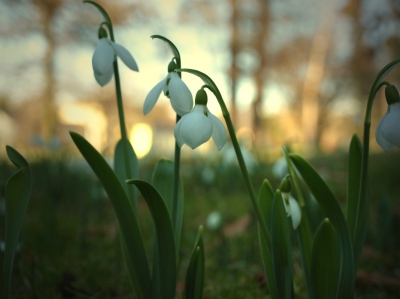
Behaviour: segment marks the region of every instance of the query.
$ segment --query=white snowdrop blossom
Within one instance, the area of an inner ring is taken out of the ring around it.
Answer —
[[[183,116],[191,111],[193,107],[193,98],[191,93],[189,89],[186,85],[181,79],[179,75],[174,71],[176,68],[176,64],[172,60],[168,67],[168,75],[164,79],[154,86],[146,97],[143,108],[144,115],[148,114],[152,110],[159,98],[162,91],[164,92],[164,95],[170,98],[171,105],[174,110],[178,115]]]
[[[209,111],[206,105],[207,103],[207,93],[201,88],[196,95],[196,105],[192,111],[181,118],[176,125],[174,131],[175,138],[180,148],[184,144],[188,145],[190,148],[194,149],[206,142],[212,137],[218,149],[221,150],[227,139],[225,127],[219,119]]]
[[[282,193],[282,195],[284,199],[284,204],[286,212],[288,217],[291,216],[293,229],[296,230],[299,225],[301,221],[302,216],[300,207],[296,199],[295,199],[288,193]],[[285,200],[286,197],[288,200],[288,204]]]
[[[378,144],[387,152],[394,146],[400,147],[400,102],[389,105],[386,113],[381,119],[376,129],[376,139]]]
[[[388,103],[388,108],[386,113],[380,120],[376,129],[376,134],[375,134],[377,142],[387,153],[393,146],[400,147],[400,99],[399,94],[397,90],[393,85],[388,85],[385,90],[386,99]]]
[[[112,77],[114,72],[113,67],[113,63],[116,55],[121,58],[125,65],[134,71],[139,71],[137,64],[133,57],[127,49],[120,45],[110,40],[106,37],[99,38],[99,40],[96,48],[92,58],[92,64],[95,78],[98,83],[102,86],[106,85],[110,81]]]

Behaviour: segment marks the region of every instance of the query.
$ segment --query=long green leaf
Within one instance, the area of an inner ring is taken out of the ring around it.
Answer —
[[[310,275],[309,271],[311,256],[312,241],[310,228],[307,210],[306,205],[301,187],[299,178],[290,159],[288,150],[284,147],[282,147],[283,152],[287,163],[288,170],[292,184],[296,192],[296,194],[300,207],[302,215],[301,221],[299,226],[295,232],[298,242],[301,256],[302,266],[305,280],[308,292],[310,292]]]
[[[127,180],[127,184],[133,184],[138,188],[146,202],[150,210],[155,227],[157,232],[157,236],[159,257],[159,267],[160,289],[161,298],[170,299],[175,297],[176,282],[177,276],[176,254],[175,243],[175,238],[172,223],[166,204],[158,191],[150,184],[141,180]]]
[[[312,291],[310,295],[310,299],[333,299],[337,298],[339,277],[340,275],[340,267],[339,244],[336,232],[329,219],[325,219],[317,229],[313,245],[310,271]]]
[[[203,228],[204,227],[200,226],[197,234],[194,247],[191,256],[188,268],[186,273],[185,286],[185,299],[201,299],[203,294],[204,272],[204,265],[205,261],[204,254],[204,247],[202,237]]]
[[[350,236],[344,216],[339,204],[332,192],[324,181],[310,164],[298,155],[290,154],[290,158],[300,173],[325,214],[329,218],[337,233],[340,246],[340,271],[341,275],[340,277],[338,298],[349,299],[354,297],[354,279],[355,271],[352,244]]]
[[[174,164],[172,161],[164,159],[160,159],[156,165],[153,173],[152,182],[153,185],[158,191],[160,193],[166,204],[170,215],[172,214],[173,200],[173,192],[174,170]],[[178,255],[181,235],[183,214],[183,183],[181,178],[180,180],[178,196],[178,201],[176,223],[173,223],[176,241],[177,257]]]
[[[144,299],[151,298],[152,294],[151,287],[151,277],[147,258],[142,237],[135,213],[126,193],[117,176],[99,152],[88,142],[80,135],[74,132],[70,132],[71,137],[81,153],[101,182],[112,203],[115,210],[123,237],[123,241],[126,245],[127,252],[122,252],[129,255],[129,259],[127,262],[127,267],[132,267],[128,271],[133,286],[137,296]]]
[[[21,154],[13,148],[9,146],[6,146],[6,151],[9,158],[15,166],[16,166],[20,169],[8,179],[5,190],[5,242],[4,261],[2,271],[3,271],[4,287],[4,298],[11,298],[11,281],[14,256],[17,248],[19,236],[30,198],[32,186],[32,178],[29,164]]]
[[[137,204],[138,194],[137,190],[133,185],[129,185],[124,182],[128,179],[134,179],[139,177],[139,163],[138,159],[130,142],[126,139],[122,138],[118,142],[115,149],[114,160],[114,170],[116,174],[131,202],[131,203],[135,210],[137,216]],[[126,160],[124,156],[124,141],[127,142],[128,155],[129,163],[130,163],[129,170],[131,177],[127,177],[126,163],[125,162]]]
[[[260,227],[258,227],[259,239],[262,257],[266,278],[268,288],[270,295],[272,299],[279,299],[275,278],[271,253],[271,240],[265,240],[261,232]],[[273,190],[268,180],[264,180],[260,190],[259,197],[259,202],[260,208],[266,221],[267,228],[270,233],[271,231],[271,224],[272,208],[274,200],[274,195]]]
[[[271,220],[271,242],[273,266],[275,277],[276,286],[280,299],[290,299],[292,296],[292,277],[291,270],[292,266],[291,257],[291,245],[289,221],[287,216],[282,197],[281,192],[277,190],[274,197]]]
[[[351,237],[353,242],[354,262],[355,269],[357,269],[361,254],[367,229],[368,221],[368,199],[367,194],[363,197],[360,196],[360,186],[362,167],[362,149],[360,140],[356,134],[354,134],[351,141],[349,150],[348,173],[347,208],[347,223]]]

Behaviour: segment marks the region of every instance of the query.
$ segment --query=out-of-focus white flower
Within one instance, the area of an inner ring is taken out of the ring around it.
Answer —
[[[92,64],[95,78],[98,83],[102,86],[106,85],[110,81],[112,77],[114,72],[113,67],[113,63],[116,55],[121,58],[121,59],[125,64],[127,66],[134,71],[139,71],[137,64],[133,57],[127,49],[120,45],[110,40],[106,37],[99,38],[99,40],[96,48],[92,58]]]
[[[216,211],[212,211],[208,216],[206,220],[206,224],[208,228],[212,230],[217,229],[222,226],[222,217],[220,213]]]
[[[291,216],[293,229],[296,230],[299,225],[301,221],[302,216],[300,207],[296,199],[293,198],[290,194],[291,193],[282,193],[282,195],[284,202],[286,212],[288,217]],[[287,203],[285,199],[285,198],[287,198]]]
[[[206,105],[207,103],[207,93],[201,88],[196,95],[196,105],[192,111],[181,118],[176,125],[174,131],[175,138],[180,148],[184,144],[188,145],[190,148],[194,149],[207,141],[212,137],[218,149],[221,150],[227,139],[225,127],[221,121],[209,111]]]
[[[143,108],[143,112],[146,116],[153,108],[158,100],[162,91],[164,91],[164,95],[170,98],[171,105],[176,113],[181,116],[185,115],[191,111],[193,107],[193,98],[191,93],[189,89],[179,76],[174,70],[176,69],[176,63],[172,60],[168,67],[168,74],[165,79],[164,79],[154,86],[146,97]]]
[[[388,105],[388,109],[385,115],[380,120],[376,129],[376,134],[375,134],[377,142],[387,153],[393,146],[400,147],[400,97],[396,87],[392,85],[388,85],[385,90],[385,94]]]
[[[279,179],[282,179],[286,175],[288,174],[287,163],[286,158],[283,156],[277,160],[273,165],[272,168],[272,172],[275,177]]]
[[[378,144],[387,152],[394,146],[400,147],[400,102],[389,105],[386,113],[381,119],[376,129],[376,139]]]

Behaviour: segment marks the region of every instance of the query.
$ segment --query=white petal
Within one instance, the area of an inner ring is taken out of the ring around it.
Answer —
[[[386,116],[382,121],[380,127],[380,129],[382,133],[382,135],[387,142],[397,147],[400,147],[400,103],[395,103],[390,105],[389,104],[388,112]]]
[[[290,196],[289,199],[291,216],[292,220],[293,229],[296,230],[299,225],[300,224],[302,215],[301,216],[301,211],[300,207],[298,203],[294,198]]]
[[[98,74],[99,73],[94,72],[94,75],[96,80],[101,86],[105,86],[111,79],[113,75],[113,69],[112,67],[109,71],[102,75]]]
[[[189,114],[185,115],[185,117],[181,119],[182,121],[179,131],[182,139],[190,148],[194,149],[209,140],[212,134],[213,128],[212,124],[208,117],[204,114],[204,110],[205,106],[201,105],[196,105],[193,111]]]
[[[92,58],[92,65],[94,72],[98,74],[99,75],[105,75],[112,67],[113,62],[115,53],[113,48],[110,43],[110,41],[106,38],[101,38],[99,40],[96,48]]]
[[[221,120],[211,113],[207,107],[208,116],[213,126],[213,130],[212,137],[217,147],[220,151],[225,144],[227,140],[227,137],[225,128]]]
[[[169,94],[172,106],[176,113],[182,116],[188,113],[192,110],[193,106],[193,99],[192,95],[190,91],[186,85],[180,78],[178,74],[174,72],[170,72],[171,79],[168,85]]]
[[[389,142],[383,137],[382,130],[382,124],[388,114],[388,111],[380,120],[376,129],[375,135],[377,143],[387,152],[393,147],[393,144]],[[389,112],[389,109],[388,110]]]
[[[164,84],[165,86],[166,79],[164,79],[154,86],[147,96],[146,97],[143,108],[143,111],[144,115],[148,114],[153,108],[158,100],[162,90],[163,90]]]
[[[184,118],[184,117],[180,119],[176,125],[174,131],[174,135],[177,143],[179,147],[182,147],[183,143],[184,145],[184,140],[182,138],[180,133],[180,129],[182,122]]]
[[[114,48],[115,52],[121,59],[125,64],[127,66],[134,71],[139,71],[138,65],[137,64],[130,52],[124,47],[116,43],[112,42],[111,43],[112,47]]]

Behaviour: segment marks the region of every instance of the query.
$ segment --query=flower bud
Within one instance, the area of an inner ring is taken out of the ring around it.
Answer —
[[[289,177],[289,175],[286,175],[282,180],[280,186],[280,188],[279,188],[282,193],[290,193],[291,189],[291,185]]]
[[[399,93],[397,89],[394,85],[390,85],[385,88],[385,94],[386,100],[388,104],[389,105],[400,102],[400,98]]]
[[[208,99],[207,94],[204,89],[200,89],[196,94],[195,100],[195,104],[198,105],[207,105]]]
[[[99,39],[103,38],[107,38],[108,34],[107,36],[107,31],[102,27],[100,25],[98,32],[98,37]]]
[[[177,67],[175,62],[173,61],[175,60],[171,60],[171,61],[168,66],[168,73],[174,72]]]

